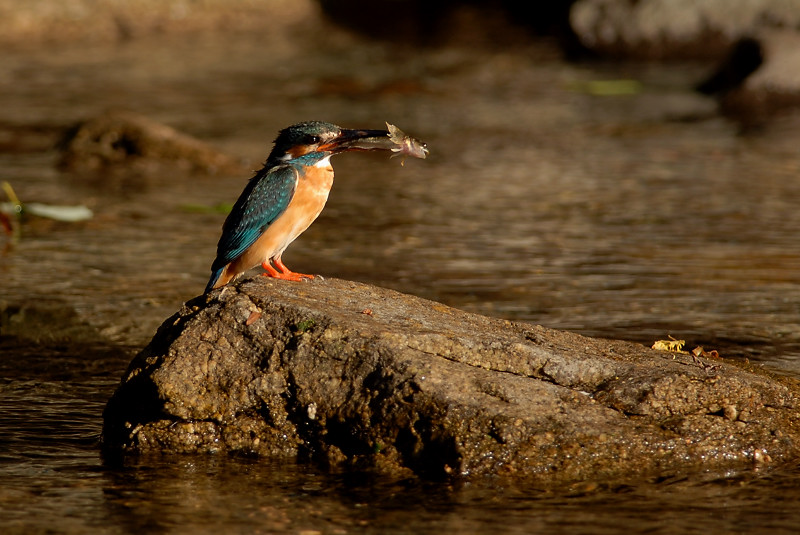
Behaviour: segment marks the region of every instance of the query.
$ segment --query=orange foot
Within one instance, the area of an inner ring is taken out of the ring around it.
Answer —
[[[296,273],[291,271],[283,264],[280,258],[277,258],[273,261],[280,271],[276,270],[269,262],[265,262],[260,265],[267,271],[261,275],[266,276],[273,278],[298,282],[307,279],[314,279],[315,275]]]

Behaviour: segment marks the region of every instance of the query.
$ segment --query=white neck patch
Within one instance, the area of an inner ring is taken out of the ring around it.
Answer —
[[[327,155],[315,164],[315,167],[324,168],[330,167],[331,165],[329,160],[331,156],[332,155]]]

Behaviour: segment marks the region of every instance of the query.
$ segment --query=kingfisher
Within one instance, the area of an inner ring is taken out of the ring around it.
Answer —
[[[343,152],[357,150],[390,150],[396,153],[422,158],[428,153],[426,145],[406,135],[396,127],[387,123],[388,130],[360,130],[346,129],[327,122],[311,121],[296,124],[281,130],[264,165],[248,182],[224,223],[205,293],[229,283],[248,270],[260,264],[265,271],[262,275],[290,281],[313,279],[314,275],[293,272],[284,265],[281,257],[286,248],[313,223],[323,209],[333,184],[334,174],[330,161],[331,156]]]

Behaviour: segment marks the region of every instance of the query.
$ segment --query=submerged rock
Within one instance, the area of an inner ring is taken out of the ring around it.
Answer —
[[[335,466],[373,467],[389,473],[427,476],[499,474],[567,481],[731,467],[798,458],[798,383],[721,361],[701,366],[688,355],[655,351],[633,343],[602,340],[459,311],[434,302],[367,285],[331,279],[299,284],[258,277],[193,300],[161,326],[153,340],[133,361],[104,412],[104,447],[108,453],[123,454],[236,452],[312,460]]]

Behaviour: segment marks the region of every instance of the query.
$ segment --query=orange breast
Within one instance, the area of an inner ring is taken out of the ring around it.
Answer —
[[[262,236],[240,257],[229,268],[233,268],[238,272],[242,272],[277,257],[303,232],[307,229],[319,215],[324,207],[333,183],[333,170],[328,161],[324,161],[324,165],[307,168],[305,173],[299,178],[295,192],[285,212],[268,227]]]

